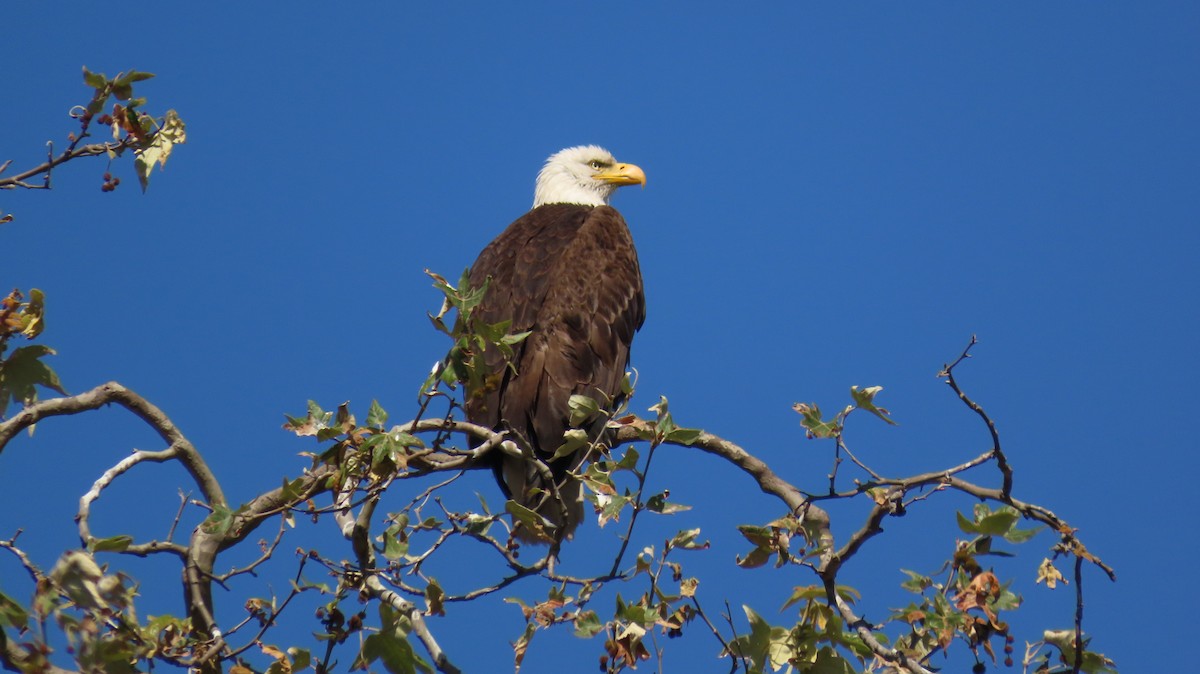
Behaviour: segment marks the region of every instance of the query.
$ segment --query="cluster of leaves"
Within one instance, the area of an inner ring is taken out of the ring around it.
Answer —
[[[132,579],[120,573],[110,574],[86,551],[72,551],[64,554],[49,574],[36,573],[36,590],[28,609],[0,593],[0,628],[0,648],[19,653],[16,659],[22,670],[29,672],[48,671],[53,650],[49,643],[48,623],[54,624],[65,638],[68,652],[72,653],[81,671],[102,671],[117,674],[133,674],[138,671],[136,663],[158,657],[169,661],[179,655],[189,629],[187,622],[168,616],[149,619],[145,625],[139,623],[134,601],[138,589]],[[15,630],[16,639],[9,645],[6,629]]]
[[[91,72],[85,67],[83,71],[84,83],[93,89],[92,101],[73,114],[81,121],[80,136],[71,136],[72,143],[88,134],[89,125],[94,121],[98,124],[110,127],[116,146],[108,150],[109,159],[114,159],[127,147],[132,147],[135,154],[135,169],[144,192],[148,187],[150,176],[155,166],[165,166],[175,146],[186,142],[186,126],[175,110],[168,110],[160,120],[140,110],[146,103],[145,97],[134,97],[133,84],[153,78],[154,74],[132,70],[110,79],[102,73]],[[111,191],[119,184],[119,180],[106,173],[104,191]],[[103,111],[110,100],[116,101],[108,112]]]
[[[856,659],[861,666],[872,657],[872,651],[857,634],[845,628],[844,622],[836,610],[826,604],[826,593],[823,587],[813,585],[796,587],[781,610],[800,604],[798,619],[791,628],[772,625],[747,605],[742,607],[750,627],[750,632],[739,636],[728,645],[728,654],[744,662],[748,673],[760,673],[768,670],[777,671],[785,667],[792,668],[802,672],[816,672],[832,674],[850,674],[857,671],[846,655]],[[853,588],[838,586],[836,590],[841,600],[854,604],[859,595]]]
[[[39,344],[18,347],[6,356],[10,340],[19,337],[32,340],[40,335],[44,329],[45,296],[39,289],[30,289],[28,301],[20,290],[14,289],[10,294],[0,300],[0,418],[4,417],[7,409],[13,401],[27,406],[38,399],[38,386],[48,388],[61,394],[66,394],[56,373],[41,359],[55,353],[50,347]]]
[[[856,409],[862,409],[891,425],[897,424],[890,416],[889,410],[876,405],[874,399],[883,390],[883,386],[860,387],[852,385],[850,392],[853,403],[845,407],[831,419],[825,420],[818,405],[814,403],[795,403],[792,408],[803,417],[801,423],[810,439],[840,438],[844,430],[847,417]]]
[[[975,535],[971,539],[958,542],[953,556],[935,574],[925,575],[905,570],[909,578],[901,586],[920,596],[921,600],[892,612],[892,619],[907,625],[909,632],[897,640],[896,648],[921,661],[936,651],[945,651],[955,639],[961,639],[978,656],[979,649],[985,650],[994,664],[998,660],[992,645],[994,639],[1002,642],[1007,666],[1012,666],[1012,638],[1007,621],[1000,619],[1001,612],[1015,610],[1021,605],[1021,598],[1010,590],[1012,580],[1002,581],[994,570],[983,566],[979,559],[988,556],[1009,557],[1013,554],[995,547],[997,538],[1016,544],[1030,540],[1041,528],[1019,528],[1020,514],[1010,506],[1001,506],[993,511],[985,504],[976,504],[972,520],[958,513],[958,525],[964,533]]]
[[[305,417],[286,416],[285,429],[303,437],[313,437],[319,442],[334,441],[331,445],[318,454],[309,454],[315,465],[334,465],[339,471],[328,478],[329,487],[334,488],[352,479],[369,481],[376,484],[407,470],[409,461],[428,451],[423,439],[399,427],[386,428],[388,413],[374,400],[367,413],[364,425],[360,426],[356,418],[349,410],[349,403],[340,404],[336,411],[325,411],[314,401],[309,401]]]
[[[515,347],[529,336],[529,332],[510,334],[511,320],[490,324],[479,319],[475,311],[485,296],[489,284],[486,280],[480,287],[471,287],[468,270],[464,270],[457,287],[451,284],[442,276],[426,269],[426,273],[435,281],[434,285],[443,295],[443,303],[439,313],[428,316],[435,328],[452,339],[453,344],[443,362],[433,370],[423,385],[423,392],[430,392],[440,383],[454,389],[461,383],[474,395],[481,395],[499,385],[504,370],[495,370],[484,356],[494,349],[511,369]],[[451,311],[456,312],[456,320],[448,326],[445,319]]]
[[[901,586],[921,599],[891,613],[891,620],[907,625],[908,633],[896,640],[896,648],[910,656],[922,660],[937,651],[946,651],[955,639],[963,641],[976,656],[983,650],[994,665],[999,661],[992,642],[1002,643],[1005,667],[1013,667],[1014,640],[1007,621],[1001,619],[1001,611],[1015,611],[1022,602],[1021,597],[1010,590],[1013,580],[1001,580],[994,568],[985,568],[980,560],[984,557],[1012,557],[1013,553],[995,547],[998,539],[1017,545],[1031,540],[1043,527],[1023,528],[1018,526],[1022,518],[1018,511],[1006,504],[993,509],[982,503],[976,505],[971,519],[958,512],[957,519],[960,530],[974,537],[957,542],[955,553],[937,572],[927,575],[905,570],[909,578]],[[1059,650],[1061,668],[1053,668],[1045,654],[1035,671],[1045,673],[1070,671],[1074,656],[1073,630],[1046,631],[1043,642]],[[1082,670],[1091,674],[1115,673],[1110,660],[1101,654],[1085,650]],[[1052,589],[1065,580],[1048,558],[1038,568],[1037,580]],[[1072,634],[1071,642],[1055,637],[1059,634]]]
[[[186,126],[175,110],[169,110],[159,118],[143,111],[147,99],[135,95],[134,85],[155,76],[149,73],[132,70],[109,79],[105,74],[92,72],[85,67],[83,71],[83,82],[92,92],[90,101],[85,105],[77,105],[71,109],[70,116],[78,122],[78,129],[67,134],[67,147],[57,154],[52,148],[49,158],[43,163],[10,176],[0,177],[0,189],[50,189],[53,171],[57,166],[82,157],[107,156],[109,164],[103,174],[102,192],[111,192],[120,185],[120,179],[110,173],[112,161],[130,149],[134,154],[134,167],[143,191],[147,189],[153,168],[164,166],[176,146],[186,142]],[[98,126],[111,134],[111,140],[90,144],[83,143],[92,136]],[[15,217],[11,214],[0,213],[0,224],[11,222]],[[0,162],[0,174],[10,167],[11,161]],[[38,176],[43,177],[40,183],[28,182]]]
[[[661,553],[657,553],[654,546],[646,546],[636,556],[633,567],[621,573],[583,581],[575,594],[568,594],[562,585],[551,587],[545,599],[531,605],[516,596],[505,600],[520,607],[526,622],[524,630],[514,643],[514,666],[518,671],[536,632],[558,625],[571,625],[575,636],[584,640],[604,635],[603,652],[600,658],[600,670],[614,674],[627,668],[635,669],[639,663],[652,657],[646,644],[651,631],[656,629],[669,640],[683,635],[684,627],[703,614],[697,595],[700,579],[684,575],[683,564],[671,556],[674,551],[707,550],[710,543],[699,541],[700,529],[679,532],[663,544]],[[636,599],[628,600],[617,593],[613,614],[606,620],[588,606],[601,584],[614,579],[629,583],[643,578],[649,587]]]

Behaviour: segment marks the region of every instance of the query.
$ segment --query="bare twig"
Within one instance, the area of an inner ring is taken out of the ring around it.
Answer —
[[[74,159],[86,156],[95,156],[111,152],[118,153],[128,148],[137,146],[139,142],[137,138],[131,135],[117,141],[85,145],[80,147],[70,147],[65,151],[57,156],[53,154],[52,146],[47,160],[43,163],[20,173],[6,178],[0,178],[0,189],[13,189],[17,188],[32,189],[50,189],[50,173],[56,167]],[[44,184],[39,185],[25,182],[30,178],[45,174]],[[10,165],[11,161],[4,163],[4,168]]]
[[[23,531],[19,530],[7,541],[0,541],[0,547],[8,550],[15,556],[26,571],[30,576],[35,584],[40,581],[43,575],[26,554],[26,553],[15,545],[17,539]]]
[[[1013,472],[1002,449],[997,429],[994,422],[981,406],[966,395],[959,386],[953,374],[955,367],[965,360],[971,357],[969,351],[979,342],[973,334],[969,343],[957,359],[952,363],[943,367],[938,376],[943,377],[962,402],[977,414],[985,423],[991,436],[993,444],[992,451],[997,461],[997,466],[1002,474],[1003,481],[1002,492],[1006,497],[1011,494],[1013,483]]]
[[[1083,558],[1076,554],[1074,562],[1074,572],[1076,599],[1076,608],[1074,626],[1074,662],[1072,668],[1072,674],[1076,674],[1080,672],[1083,661],[1083,634],[1082,630],[1084,603],[1082,585],[1082,566]]]

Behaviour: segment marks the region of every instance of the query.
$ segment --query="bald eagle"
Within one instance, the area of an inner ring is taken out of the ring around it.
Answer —
[[[562,502],[546,495],[553,491],[531,461],[496,452],[493,467],[498,483],[507,497],[537,512],[555,527],[549,532],[558,540],[571,536],[584,514],[581,483],[566,475],[586,460],[586,449],[551,461],[569,427],[569,398],[576,393],[592,397],[603,409],[619,401],[634,334],[642,325],[645,315],[643,284],[632,237],[621,214],[607,204],[615,190],[622,185],[645,184],[645,173],[635,165],[617,162],[611,153],[595,145],[567,148],[549,157],[536,179],[533,209],[511,224],[482,251],[470,269],[470,283],[477,288],[490,278],[490,285],[474,316],[488,324],[511,320],[510,333],[532,332],[515,350],[510,369],[496,350],[484,354],[492,373],[481,390],[467,390],[465,408],[470,422],[508,432],[512,440],[548,465]],[[535,536],[518,526],[517,537],[532,542]],[[594,441],[603,431],[603,424],[587,430]]]

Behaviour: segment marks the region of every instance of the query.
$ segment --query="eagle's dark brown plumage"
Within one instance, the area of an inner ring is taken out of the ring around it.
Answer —
[[[525,441],[536,456],[549,464],[568,515],[563,522],[563,504],[529,492],[530,488],[551,491],[530,462],[496,452],[495,473],[506,495],[550,520],[556,538],[570,535],[583,517],[581,483],[566,476],[584,461],[583,451],[549,462],[570,426],[568,401],[573,394],[589,395],[603,407],[619,399],[634,334],[646,317],[642,281],[633,240],[622,216],[606,202],[618,185],[644,182],[644,173],[634,165],[617,164],[605,150],[590,146],[565,150],[551,157],[539,177],[535,208],[517,220],[484,249],[470,269],[470,284],[478,287],[490,278],[489,289],[474,316],[487,324],[511,319],[511,333],[532,331],[515,349],[515,373],[506,370],[498,351],[486,354],[488,365],[497,374],[485,390],[467,391],[466,411],[471,422],[492,428],[511,430],[515,442]],[[517,536],[530,541],[532,536],[518,528]],[[602,426],[588,431],[597,438]]]

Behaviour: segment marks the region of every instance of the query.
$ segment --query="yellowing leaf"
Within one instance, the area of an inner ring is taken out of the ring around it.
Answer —
[[[1068,582],[1061,573],[1057,569],[1049,558],[1045,558],[1039,566],[1037,574],[1036,583],[1040,583],[1045,582],[1049,589],[1055,589],[1058,582],[1060,581],[1067,585]]]
[[[154,135],[147,146],[136,149],[135,166],[143,191],[147,190],[150,173],[156,165],[164,166],[170,155],[175,145],[186,143],[186,126],[174,110],[169,110],[166,115],[162,126]]]
[[[883,386],[874,386],[861,389],[857,386],[852,386],[850,392],[856,407],[870,412],[890,425],[897,425],[897,423],[889,417],[890,412],[886,408],[879,407],[874,404],[874,399],[877,394],[883,390]]]

